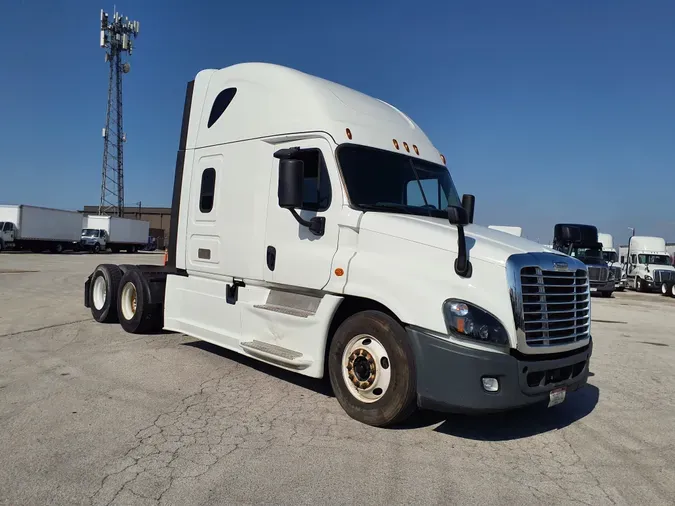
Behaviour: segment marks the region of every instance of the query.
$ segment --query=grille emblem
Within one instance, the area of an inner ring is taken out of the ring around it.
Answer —
[[[569,269],[568,264],[565,262],[554,262],[553,264],[555,272],[556,271],[568,271]]]

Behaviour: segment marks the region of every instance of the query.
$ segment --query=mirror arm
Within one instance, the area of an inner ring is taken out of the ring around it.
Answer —
[[[461,277],[470,278],[472,274],[472,265],[468,258],[464,229],[463,225],[457,225],[458,239],[458,255],[454,263],[455,273]]]
[[[313,217],[308,221],[304,219],[299,215],[295,209],[289,209],[289,210],[299,224],[308,228],[312,234],[319,236],[323,236],[325,229],[325,217]]]

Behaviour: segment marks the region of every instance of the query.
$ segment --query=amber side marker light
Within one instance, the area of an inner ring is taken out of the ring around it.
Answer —
[[[168,261],[168,252],[166,249],[164,252],[163,262],[164,260],[164,266],[166,266]]]
[[[440,157],[444,165],[446,165],[446,159],[444,155],[442,154],[441,153]]]
[[[344,270],[341,268],[336,268],[335,271],[336,276],[340,277],[344,275]]]
[[[408,146],[407,142],[403,142],[404,147],[407,152],[410,152],[409,146]]]
[[[396,149],[399,150],[399,145],[397,140],[395,139],[393,139],[393,144]]]
[[[419,150],[417,146],[415,145],[413,145],[413,149],[418,156],[419,154]]]
[[[352,138],[352,133],[350,129],[348,128],[346,128],[346,135],[349,140],[353,139]]]

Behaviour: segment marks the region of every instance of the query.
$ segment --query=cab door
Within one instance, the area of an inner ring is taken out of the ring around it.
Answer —
[[[326,139],[317,137],[275,145],[275,150],[295,148],[300,150],[293,157],[303,160],[304,166],[304,199],[302,207],[296,211],[305,221],[315,217],[325,217],[324,235],[316,236],[306,227],[298,223],[289,210],[279,207],[277,194],[279,167],[279,160],[274,158],[270,185],[265,242],[266,251],[260,253],[267,263],[264,272],[264,279],[269,282],[318,290],[323,288],[330,279],[332,261],[338,247],[338,216],[342,203],[342,194],[338,171],[331,145]]]

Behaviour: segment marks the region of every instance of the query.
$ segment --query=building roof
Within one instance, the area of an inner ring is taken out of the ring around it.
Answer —
[[[171,207],[141,207],[140,211],[143,214],[171,214]],[[95,206],[85,206],[81,212],[87,214],[98,214],[98,205]],[[131,214],[139,212],[139,207],[137,206],[124,206],[124,214]]]

